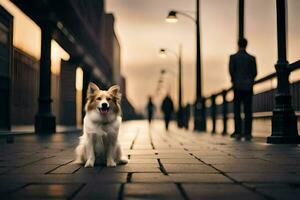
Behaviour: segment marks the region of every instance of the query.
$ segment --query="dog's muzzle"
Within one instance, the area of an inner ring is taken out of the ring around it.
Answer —
[[[102,103],[100,108],[99,109],[100,113],[103,114],[107,114],[109,111],[109,105],[106,103]]]

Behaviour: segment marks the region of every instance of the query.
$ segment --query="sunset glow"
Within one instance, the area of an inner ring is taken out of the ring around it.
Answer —
[[[159,96],[157,102],[158,106],[162,97],[156,92],[157,77],[159,76],[161,67],[166,66],[170,68],[176,67],[172,58],[161,59],[156,55],[159,48],[177,49],[178,44],[182,42],[183,54],[183,103],[192,103],[195,99],[195,32],[195,27],[192,21],[178,15],[178,22],[171,24],[166,22],[166,17],[170,10],[187,10],[192,16],[195,9],[195,1],[171,0],[153,0],[149,1],[143,0],[108,0],[106,4],[106,11],[115,13],[116,21],[116,30],[122,49],[122,72],[127,79],[127,89],[128,97],[137,108],[141,110],[145,109],[146,100],[148,95],[153,94]],[[209,96],[214,92],[218,92],[231,86],[228,70],[229,55],[235,53],[237,49],[237,0],[201,0],[200,7],[202,62],[202,79],[204,96]],[[275,71],[274,65],[277,61],[277,57],[275,1],[250,0],[245,2],[245,35],[249,42],[248,51],[257,57],[258,79]],[[300,45],[300,29],[299,12],[300,0],[288,0],[288,59],[290,63],[299,59]],[[266,82],[265,86],[258,86],[254,89],[259,91],[263,88],[270,88],[272,84]],[[299,70],[291,75],[291,80],[299,80]]]

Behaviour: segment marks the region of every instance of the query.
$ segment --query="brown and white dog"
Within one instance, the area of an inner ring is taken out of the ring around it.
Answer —
[[[85,164],[85,167],[93,167],[97,156],[102,155],[106,155],[106,165],[109,167],[114,167],[118,164],[127,164],[127,159],[122,158],[122,154],[120,146],[118,142],[118,134],[122,119],[121,116],[121,109],[120,105],[121,95],[119,91],[120,87],[116,85],[110,87],[107,91],[99,89],[94,83],[90,83],[88,87],[87,98],[87,102],[85,106],[86,114],[84,118],[83,129],[83,135],[79,139],[79,144],[75,150],[76,156],[75,163],[81,164]]]

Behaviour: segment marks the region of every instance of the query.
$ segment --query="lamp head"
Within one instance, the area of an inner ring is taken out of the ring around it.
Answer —
[[[176,23],[178,21],[177,16],[176,17],[177,12],[173,10],[171,10],[168,14],[167,18],[166,16],[166,21],[169,23]]]
[[[159,53],[160,57],[165,58],[166,56],[166,49],[162,49],[164,48],[160,49]]]

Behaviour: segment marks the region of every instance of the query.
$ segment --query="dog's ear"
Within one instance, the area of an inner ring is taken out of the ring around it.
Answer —
[[[110,87],[108,91],[108,92],[118,99],[118,101],[121,97],[120,88],[118,85],[114,85]]]
[[[93,95],[95,91],[100,90],[98,86],[95,84],[91,82],[90,82],[88,86],[87,95],[88,96]]]

